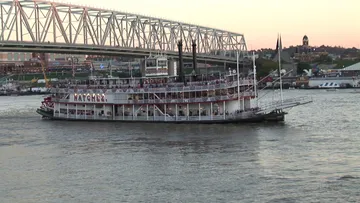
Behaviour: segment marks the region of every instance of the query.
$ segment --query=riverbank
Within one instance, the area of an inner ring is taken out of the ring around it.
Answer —
[[[47,95],[52,93],[48,92],[23,92],[11,91],[13,92],[0,93],[0,96],[25,96],[40,95]]]
[[[283,89],[291,89],[308,90],[318,90],[335,89],[360,89],[360,87],[345,87],[331,88],[327,88],[311,87],[283,87]],[[280,89],[279,87],[259,87],[259,89],[269,90]]]

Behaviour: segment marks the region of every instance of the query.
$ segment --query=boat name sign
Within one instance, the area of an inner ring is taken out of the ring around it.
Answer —
[[[74,94],[74,102],[107,102],[107,99],[105,95],[103,94]]]

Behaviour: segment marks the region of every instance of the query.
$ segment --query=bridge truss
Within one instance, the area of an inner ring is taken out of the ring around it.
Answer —
[[[227,31],[151,17],[97,8],[40,0],[1,0],[0,5],[0,15],[1,19],[0,34],[0,42],[48,44],[112,47],[153,50],[159,52],[177,52],[177,41],[181,39],[183,42],[183,49],[184,53],[189,53],[193,50],[191,44],[194,39],[197,44],[197,50],[198,54],[221,56],[230,58],[235,57],[235,52],[238,50],[241,56],[247,55],[247,47],[243,35]]]

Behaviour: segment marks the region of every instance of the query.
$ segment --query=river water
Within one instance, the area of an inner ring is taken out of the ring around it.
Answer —
[[[328,92],[321,90],[289,90],[284,93],[287,97],[306,95],[313,95],[314,103],[291,109],[284,124],[209,125],[96,123],[41,120],[34,111],[40,104],[42,96],[0,97],[0,203],[45,202],[360,202],[360,94],[352,93],[353,90],[341,90],[334,92]]]

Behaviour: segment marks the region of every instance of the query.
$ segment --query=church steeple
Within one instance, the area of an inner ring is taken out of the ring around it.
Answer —
[[[277,54],[280,48],[280,51],[282,51],[282,44],[281,35],[278,34],[276,45],[275,55],[276,54]]]
[[[302,43],[303,41],[303,46],[306,47],[310,46],[309,45],[309,40],[307,35],[306,34],[303,38],[303,39]]]
[[[281,52],[282,50],[282,44],[281,35],[280,33],[280,37],[279,48]]]

